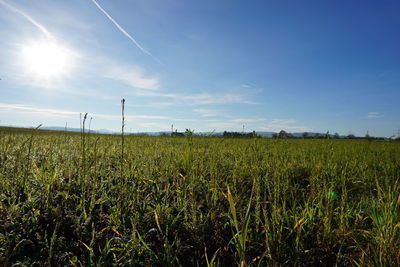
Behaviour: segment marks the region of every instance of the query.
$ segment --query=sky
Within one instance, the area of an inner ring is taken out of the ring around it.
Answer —
[[[400,123],[400,2],[396,0],[331,1],[207,0],[198,1],[192,0],[0,0],[0,125],[31,126],[64,126],[80,128],[80,114],[87,113],[92,120],[90,128],[117,131],[121,128],[121,98],[125,99],[126,132],[170,131],[173,124],[173,130],[184,131],[188,127],[196,132],[225,131],[252,131],[325,132],[356,135],[389,136],[397,134]]]

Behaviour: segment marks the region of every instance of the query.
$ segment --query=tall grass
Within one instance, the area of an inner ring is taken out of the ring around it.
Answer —
[[[49,131],[0,128],[0,266],[10,266],[14,264],[43,266],[54,265],[87,266],[134,265],[157,266],[280,266],[284,265],[355,266],[400,266],[400,143],[356,140],[286,140],[205,138],[193,136],[188,132],[186,138],[119,136],[88,134],[84,131],[86,119],[84,115],[81,133],[61,133]]]

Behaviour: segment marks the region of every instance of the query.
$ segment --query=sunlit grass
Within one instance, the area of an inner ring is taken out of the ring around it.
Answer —
[[[116,265],[177,266],[224,266],[228,265],[255,266],[314,265],[399,266],[400,260],[400,143],[359,140],[291,140],[203,138],[192,136],[189,129],[186,137],[149,137],[119,136],[8,129],[3,127],[0,132],[0,262],[6,266],[16,263],[41,265],[104,266]]]

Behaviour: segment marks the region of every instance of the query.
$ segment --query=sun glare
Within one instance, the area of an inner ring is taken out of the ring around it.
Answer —
[[[22,54],[27,71],[35,75],[39,78],[48,78],[59,77],[67,74],[69,70],[70,66],[71,56],[68,50],[61,46],[56,44],[49,41],[37,41],[39,42],[34,42],[24,47],[22,51]]]

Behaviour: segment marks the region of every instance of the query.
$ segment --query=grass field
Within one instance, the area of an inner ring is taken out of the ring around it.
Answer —
[[[400,142],[355,140],[232,139],[197,137],[148,137],[126,136],[116,136],[0,128],[0,266],[35,266],[52,265],[89,266],[180,266],[293,266],[400,266]]]

